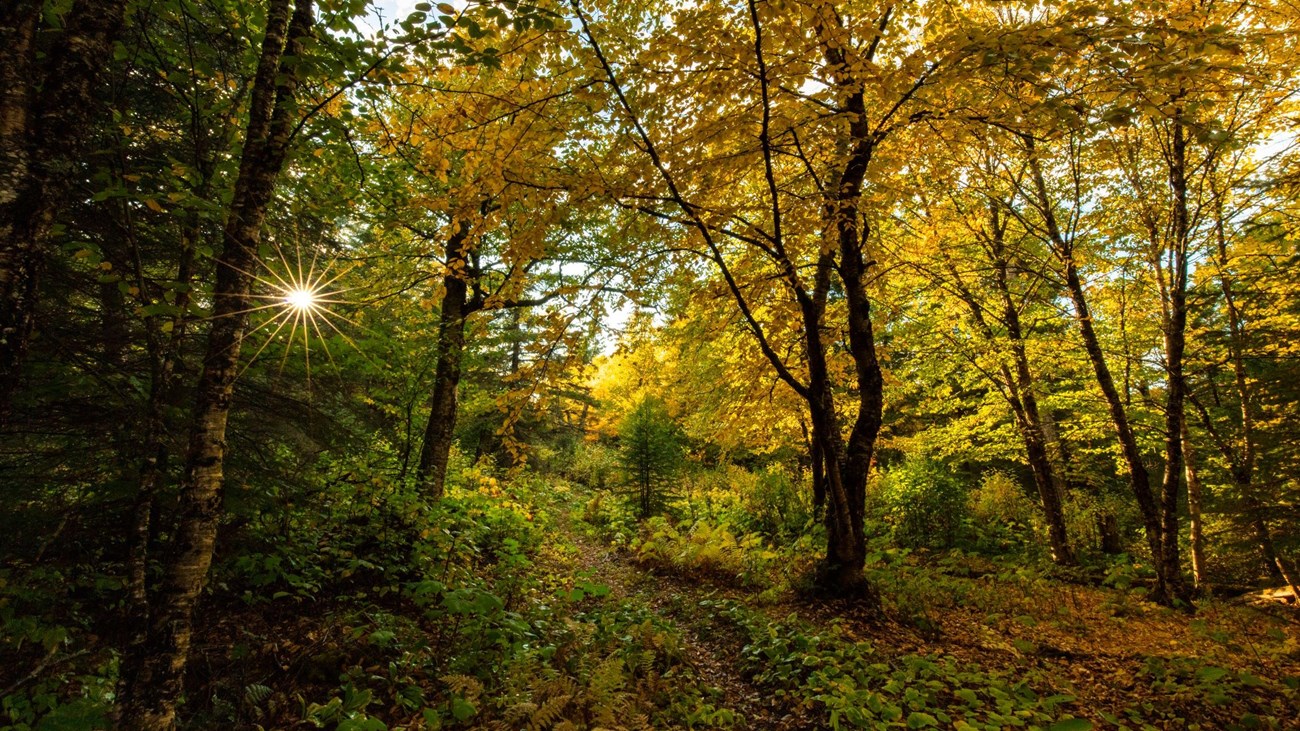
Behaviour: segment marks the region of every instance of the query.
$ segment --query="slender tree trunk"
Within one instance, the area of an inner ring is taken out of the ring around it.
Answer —
[[[1174,196],[1172,215],[1173,236],[1169,277],[1169,314],[1165,329],[1166,399],[1165,410],[1165,465],[1161,494],[1161,508],[1162,512],[1160,570],[1171,596],[1180,599],[1189,599],[1181,569],[1178,507],[1184,470],[1182,444],[1186,389],[1183,367],[1186,342],[1188,261],[1187,256],[1190,238],[1185,167],[1186,143],[1180,108],[1174,117],[1169,161],[1170,186]]]
[[[1011,339],[1016,371],[1016,393],[1020,401],[1022,414],[1022,433],[1030,466],[1033,473],[1044,516],[1048,526],[1049,542],[1054,561],[1061,565],[1074,565],[1076,560],[1068,539],[1062,502],[1063,494],[1061,483],[1051,466],[1035,391],[1035,384],[1029,365],[1018,315],[1003,281],[1002,287],[1009,335]],[[1001,273],[1005,280],[1005,265]]]
[[[1195,463],[1194,454],[1186,421],[1184,419],[1181,430],[1188,500],[1190,549],[1191,554],[1194,588],[1203,594],[1207,586],[1206,564],[1202,514],[1202,487]]]
[[[1165,572],[1162,547],[1163,526],[1160,509],[1150,485],[1150,476],[1143,462],[1136,438],[1129,421],[1126,407],[1117,389],[1092,322],[1092,316],[1075,260],[1072,242],[1064,236],[1055,217],[1043,174],[1031,141],[1028,144],[1030,165],[1041,214],[1044,218],[1053,252],[1062,265],[1069,294],[1082,341],[1098,385],[1106,402],[1128,472],[1130,487],[1136,499],[1143,521],[1148,544],[1157,573],[1156,601],[1167,604],[1172,600],[1170,578]]]
[[[174,729],[192,634],[193,613],[211,565],[221,510],[226,427],[242,343],[245,333],[252,274],[259,267],[258,250],[263,222],[297,122],[294,101],[299,81],[297,60],[303,50],[301,40],[313,31],[314,21],[313,0],[296,0],[291,9],[289,0],[275,0],[268,11],[266,31],[250,103],[250,116],[240,168],[225,225],[223,250],[217,265],[213,319],[193,417],[189,449],[180,490],[180,521],[175,543],[164,566],[164,576],[151,617],[148,639],[124,661],[122,726],[126,729],[156,731]]]
[[[1067,287],[1069,291],[1085,349],[1094,370],[1095,377],[1108,405],[1112,422],[1117,434],[1129,475],[1130,487],[1137,500],[1144,524],[1149,548],[1155,561],[1160,566],[1162,530],[1160,510],[1150,486],[1150,478],[1142,459],[1135,435],[1128,421],[1127,412],[1113,381],[1097,336],[1092,326],[1091,315],[1073,257],[1069,256],[1065,261]],[[1160,576],[1157,599],[1165,599],[1166,583],[1165,578]]]
[[[1027,405],[1021,430],[1031,471],[1040,500],[1040,504],[1048,529],[1048,539],[1053,561],[1062,566],[1071,566],[1077,563],[1068,538],[1063,508],[1061,487],[1054,475],[1040,429],[1037,424],[1036,413],[1031,414]]]
[[[427,497],[436,501],[443,496],[449,457],[454,437],[457,412],[457,391],[462,372],[461,364],[465,343],[465,319],[474,311],[469,301],[469,289],[465,267],[468,260],[469,228],[463,227],[450,237],[447,246],[448,271],[443,280],[444,294],[441,305],[437,346],[437,363],[428,419],[417,470],[417,479]]]
[[[89,144],[100,107],[96,99],[105,66],[124,24],[126,0],[77,0],[64,17],[64,25],[51,49],[37,49],[43,3],[38,0],[10,0],[0,12],[0,101],[0,429],[8,423],[11,401],[28,348],[39,282],[49,254],[50,230],[65,202]]]
[[[995,203],[990,203],[987,239],[995,283],[1003,313],[1002,320],[1012,347],[1014,373],[1005,363],[1001,364],[1003,392],[1016,420],[1026,451],[1026,457],[1040,499],[1039,504],[1048,527],[1049,545],[1054,561],[1060,565],[1074,565],[1076,561],[1068,540],[1062,503],[1063,491],[1048,454],[1046,436],[1038,406],[1033,375],[1029,365],[1024,334],[1017,307],[1011,293],[1004,237],[1006,225]],[[984,338],[991,346],[995,344],[997,336],[984,314],[982,307],[954,264],[949,259],[948,267],[960,296]]]

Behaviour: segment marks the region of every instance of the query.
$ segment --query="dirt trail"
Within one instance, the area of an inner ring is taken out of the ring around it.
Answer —
[[[750,730],[795,731],[804,727],[785,711],[770,693],[750,683],[740,672],[740,653],[743,641],[738,637],[717,633],[698,605],[703,600],[728,596],[724,591],[706,584],[690,585],[681,579],[659,576],[634,565],[622,554],[565,524],[564,529],[576,547],[575,574],[589,576],[591,580],[609,587],[613,596],[626,599],[650,608],[661,617],[671,622],[681,633],[686,660],[695,670],[702,688],[715,688],[721,695],[710,700],[716,707],[729,709],[744,717],[735,728]]]

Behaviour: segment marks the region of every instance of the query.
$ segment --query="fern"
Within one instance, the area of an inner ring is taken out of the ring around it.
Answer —
[[[273,692],[271,688],[265,685],[259,684],[249,684],[244,690],[244,701],[250,705],[258,706],[269,698]]]
[[[470,703],[475,703],[481,696],[483,692],[482,682],[472,676],[453,674],[443,676],[439,679],[446,684],[454,695],[460,696]]]

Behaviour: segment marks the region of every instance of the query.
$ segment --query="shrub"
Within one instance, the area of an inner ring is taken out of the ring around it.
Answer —
[[[779,555],[764,545],[762,537],[756,534],[737,534],[725,525],[714,525],[704,521],[674,523],[657,516],[643,524],[643,536],[634,544],[637,560],[642,562],[713,574],[737,579],[748,585],[767,583],[771,564]]]
[[[600,443],[584,443],[575,449],[572,461],[565,471],[570,478],[592,488],[602,490],[607,489],[613,481],[619,469],[619,454],[610,448]]]
[[[909,457],[904,463],[885,472],[880,483],[881,496],[887,519],[892,527],[895,540],[901,545],[917,547],[946,548],[956,545],[967,515],[967,495],[961,484],[942,463],[922,457]]]
[[[981,549],[1002,551],[1012,548],[1022,548],[1035,544],[1034,535],[1041,523],[1038,505],[1025,492],[1023,486],[1005,471],[989,471],[983,476],[979,487],[969,493],[968,508],[978,534],[977,543]]]
[[[745,497],[746,508],[751,522],[748,528],[773,538],[791,537],[801,534],[813,519],[813,513],[810,490],[801,489],[788,471],[774,465],[755,474],[751,489]]]

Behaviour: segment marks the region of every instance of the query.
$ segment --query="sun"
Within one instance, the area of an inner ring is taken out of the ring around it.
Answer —
[[[314,309],[317,305],[317,293],[311,289],[303,288],[290,289],[285,293],[283,299],[285,304],[294,309],[301,311]]]
[[[265,277],[258,273],[241,270],[264,288],[261,292],[252,292],[247,295],[254,302],[261,299],[263,304],[255,304],[234,314],[265,312],[271,315],[245,333],[247,339],[260,332],[264,333],[261,343],[253,352],[238,375],[242,375],[272,343],[279,342],[285,345],[279,368],[282,372],[294,342],[301,342],[305,363],[308,384],[310,389],[312,360],[311,341],[316,341],[331,363],[335,360],[329,348],[327,335],[331,332],[360,354],[361,350],[341,328],[344,324],[365,328],[336,310],[339,305],[355,304],[344,298],[346,292],[364,287],[339,288],[333,285],[351,271],[353,266],[345,266],[335,272],[335,260],[318,269],[316,251],[306,263],[299,249],[291,259],[275,244],[278,255],[263,261]]]

